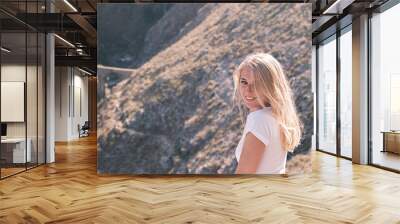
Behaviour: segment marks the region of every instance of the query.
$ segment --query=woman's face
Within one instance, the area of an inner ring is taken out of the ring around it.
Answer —
[[[257,99],[257,97],[255,93],[255,81],[254,76],[250,69],[246,67],[242,69],[239,80],[239,92],[245,105],[250,111],[254,111],[262,108],[262,105],[260,105]]]

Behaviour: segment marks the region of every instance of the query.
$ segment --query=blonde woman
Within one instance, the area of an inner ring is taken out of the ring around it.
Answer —
[[[239,66],[234,75],[234,97],[244,118],[244,112],[242,108],[246,108],[247,114],[246,121],[242,136],[236,148],[235,155],[238,162],[236,173],[241,174],[284,174],[286,165],[287,152],[291,151],[299,144],[301,136],[301,127],[299,119],[296,112],[291,89],[282,68],[280,64],[273,56],[263,53],[248,55],[245,59]]]

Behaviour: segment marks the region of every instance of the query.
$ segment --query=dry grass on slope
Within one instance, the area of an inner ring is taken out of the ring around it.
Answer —
[[[303,4],[208,4],[202,7],[211,7],[202,14],[202,19],[183,36],[156,54],[139,68],[132,71],[131,75],[113,87],[105,90],[105,97],[99,101],[99,128],[100,168],[102,172],[135,173],[232,173],[235,168],[234,149],[239,139],[242,129],[237,111],[233,109],[231,100],[233,88],[232,73],[243,58],[252,52],[270,52],[281,61],[296,93],[297,102],[307,133],[312,129],[312,102],[310,73],[309,64],[311,44],[308,36],[310,15]],[[311,134],[305,137],[305,141],[311,140]]]

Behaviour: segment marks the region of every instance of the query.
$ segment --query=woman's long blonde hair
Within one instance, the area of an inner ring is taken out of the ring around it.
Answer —
[[[243,69],[248,67],[254,76],[255,84],[255,93],[259,104],[265,107],[270,106],[274,117],[277,121],[280,127],[281,142],[284,149],[292,152],[299,145],[301,137],[301,124],[295,108],[292,91],[290,87],[281,65],[274,57],[269,54],[263,53],[258,53],[247,56],[243,62],[239,66],[234,73],[234,100],[239,108],[243,117],[244,115],[242,108],[243,106],[243,100],[239,93],[240,76]],[[266,99],[266,102],[262,102],[261,99]]]

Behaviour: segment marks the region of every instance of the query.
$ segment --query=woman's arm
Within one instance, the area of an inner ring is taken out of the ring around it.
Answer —
[[[243,149],[241,154],[240,157],[239,163],[236,170],[236,174],[254,174],[256,171],[263,154],[265,149],[266,145],[258,139],[255,135],[250,132],[248,132],[244,140]]]

